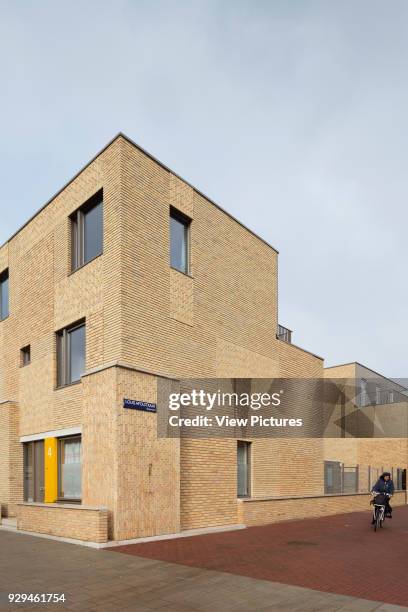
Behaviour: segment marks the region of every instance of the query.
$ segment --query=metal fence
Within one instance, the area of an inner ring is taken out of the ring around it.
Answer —
[[[277,334],[277,338],[286,342],[291,343],[292,337],[292,330],[289,329],[279,324],[278,327]]]
[[[394,484],[395,490],[406,490],[406,469],[398,467],[379,466],[368,466],[356,465],[352,466],[336,461],[324,461],[324,490],[325,494],[340,494],[363,493],[370,492],[381,475],[385,471],[389,471]]]

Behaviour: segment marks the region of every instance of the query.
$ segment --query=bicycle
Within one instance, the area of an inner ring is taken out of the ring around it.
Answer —
[[[374,531],[377,531],[378,528],[383,528],[383,524],[386,517],[385,513],[386,503],[386,499],[390,497],[390,494],[373,492],[372,493],[374,499],[370,502],[373,504],[373,521]]]

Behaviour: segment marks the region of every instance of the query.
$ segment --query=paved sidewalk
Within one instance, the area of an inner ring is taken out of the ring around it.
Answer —
[[[249,611],[300,612],[371,612],[394,612],[407,609],[341,595],[326,594],[307,589],[209,570],[195,568],[102,550],[96,550],[74,545],[8,532],[0,532],[0,610],[61,610],[107,612],[132,610],[136,612],[148,612],[154,610],[165,612],[245,612]],[[66,604],[42,605],[6,604],[5,595],[11,593],[66,593]]]
[[[408,556],[408,506],[394,508],[394,519],[385,522],[385,527],[376,533],[372,529],[370,511],[268,525],[243,530],[152,542],[111,549],[148,558],[172,562],[270,581],[372,600],[380,600],[403,606],[408,606],[408,582],[407,578]]]

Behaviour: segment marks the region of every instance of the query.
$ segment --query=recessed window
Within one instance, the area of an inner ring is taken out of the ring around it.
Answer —
[[[101,190],[71,216],[72,230],[72,271],[76,270],[98,256],[102,254],[103,250],[103,194]]]
[[[30,364],[31,362],[31,349],[30,345],[27,346],[21,349],[20,353],[21,359],[21,366],[25,366]]]
[[[342,475],[342,463],[335,461],[324,461],[324,486],[325,494],[337,494],[342,492],[342,484],[343,480]]]
[[[250,452],[251,444],[243,441],[237,441],[237,497],[250,497],[250,467],[251,463],[250,458]]]
[[[171,267],[186,274],[189,274],[189,232],[191,221],[190,219],[175,209],[171,208],[170,213],[170,263]]]
[[[85,323],[81,322],[73,326],[63,329],[57,333],[57,386],[62,387],[73,383],[79,381],[85,370],[85,352],[86,348],[85,335]]]
[[[80,501],[82,489],[81,484],[81,436],[74,436],[67,438],[60,438],[58,441],[59,453],[58,451],[59,460],[58,471],[59,491],[58,496],[60,500],[73,501]]]
[[[396,472],[395,485],[396,489],[399,490],[406,490],[406,469],[404,468],[397,468]]]
[[[0,276],[0,320],[6,319],[9,315],[9,274],[7,269]]]

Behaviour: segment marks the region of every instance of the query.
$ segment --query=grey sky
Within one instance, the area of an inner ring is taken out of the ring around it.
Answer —
[[[407,312],[408,290],[404,277],[408,257],[406,144],[408,135],[407,2],[351,1],[181,1],[95,0],[61,2],[12,0],[0,1],[1,139],[0,151],[1,197],[0,244],[5,240],[120,130],[124,132],[224,207],[280,250],[280,322],[294,330],[294,342],[325,357],[327,365],[357,360],[389,376],[406,377]]]

